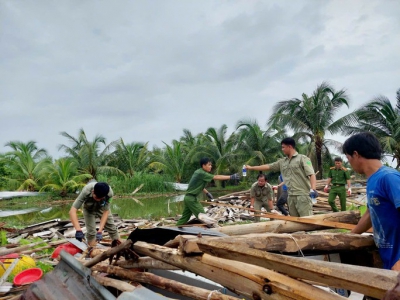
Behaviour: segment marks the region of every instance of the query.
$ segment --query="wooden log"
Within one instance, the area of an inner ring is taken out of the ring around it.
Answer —
[[[241,235],[253,233],[263,233],[267,232],[284,233],[289,233],[299,231],[306,231],[319,230],[327,227],[315,224],[303,224],[295,222],[287,221],[270,221],[268,222],[262,222],[250,224],[246,224],[226,226],[218,228],[214,228],[210,229],[224,233],[228,235]],[[343,212],[339,212],[318,215],[314,215],[309,217],[303,217],[303,219],[325,220],[329,221],[353,224],[357,224],[360,218],[360,214],[359,211],[347,211]]]
[[[240,245],[233,245],[205,239],[198,242],[199,247],[203,252],[212,254],[222,258],[227,258],[260,266],[286,274],[293,277],[319,282],[334,287],[346,289],[354,291],[370,296],[378,298],[382,298],[385,292],[393,287],[396,283],[397,271],[386,270],[329,262],[319,261],[303,258],[293,257],[270,253],[255,249],[251,249],[246,246]]]
[[[117,266],[128,269],[134,268],[143,269],[150,269],[171,270],[178,270],[180,269],[174,266],[156,259],[149,257],[141,257],[137,260],[139,261],[126,260],[117,262]]]
[[[128,240],[125,241],[118,246],[110,249],[106,251],[101,253],[83,264],[84,266],[89,268],[102,261],[107,259],[108,258],[112,255],[114,255],[123,250],[127,249],[132,245],[132,241],[128,239]]]
[[[40,244],[43,244],[43,241],[41,241],[33,243],[18,247],[14,248],[6,249],[0,251],[0,256],[1,256],[13,253],[18,253],[27,249],[31,248]]]
[[[271,270],[245,263],[219,258],[206,254],[201,256],[189,257],[182,257],[177,250],[143,242],[136,242],[134,245],[134,250],[139,253],[155,258],[176,266],[184,270],[188,270],[207,278],[224,286],[237,293],[253,299],[300,299],[304,300],[308,299],[312,300],[317,299],[331,300],[336,299],[344,299],[343,297],[330,293],[308,284],[294,279]]]
[[[122,278],[143,283],[149,284],[162,289],[181,295],[188,297],[192,299],[205,300],[211,299],[216,300],[238,300],[239,298],[215,292],[181,283],[176,281],[167,279],[148,272],[134,272],[123,269],[119,267],[110,265],[106,266],[102,265],[96,265],[91,269],[98,271],[104,272],[109,274],[116,275]]]
[[[126,282],[119,280],[106,277],[102,276],[98,274],[92,274],[93,277],[102,285],[106,287],[113,287],[120,291],[126,292],[130,292],[134,290],[135,290],[136,287]]]
[[[181,240],[180,245],[183,252],[188,253],[199,253],[201,251],[197,244],[205,239],[233,245],[237,245],[241,244],[250,248],[271,252],[295,253],[302,251],[309,253],[316,252],[331,252],[355,250],[359,250],[363,248],[376,248],[374,240],[372,236],[361,235],[357,234],[333,234],[329,233],[307,234],[286,234],[265,233],[261,234],[250,234],[242,236],[226,237],[206,237],[198,238],[194,236],[179,236]]]
[[[338,222],[334,222],[326,220],[319,220],[310,218],[286,216],[272,213],[264,212],[257,210],[248,208],[247,210],[252,211],[259,216],[268,218],[273,219],[283,220],[301,223],[308,224],[319,225],[325,227],[333,228],[346,229],[350,230],[354,229],[356,225]],[[213,204],[213,205],[237,208],[243,208],[243,207],[231,205],[216,203]]]

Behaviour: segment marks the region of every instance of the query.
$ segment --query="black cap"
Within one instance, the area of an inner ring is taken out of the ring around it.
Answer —
[[[98,198],[102,198],[106,196],[109,192],[110,188],[108,184],[104,182],[99,182],[95,184],[94,189],[94,193]]]

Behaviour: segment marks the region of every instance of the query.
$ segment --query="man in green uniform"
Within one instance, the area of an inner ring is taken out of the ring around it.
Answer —
[[[80,226],[77,215],[77,210],[83,206],[83,212],[87,233],[87,239],[89,246],[95,246],[97,241],[102,240],[102,233],[104,228],[106,230],[113,241],[119,241],[119,234],[114,222],[112,214],[110,212],[110,201],[113,196],[113,192],[111,188],[107,183],[92,181],[85,186],[73,204],[69,212],[71,222],[76,230],[75,238],[80,241],[85,237]],[[100,225],[96,233],[96,217],[100,219]]]
[[[200,161],[201,168],[197,169],[192,176],[189,182],[188,187],[186,194],[184,198],[184,209],[181,217],[176,224],[177,226],[185,224],[190,218],[192,214],[196,216],[195,217],[204,222],[211,225],[217,222],[216,221],[204,213],[204,208],[200,203],[197,198],[201,192],[205,193],[210,200],[214,198],[205,188],[206,184],[214,180],[238,180],[239,178],[238,174],[228,175],[214,175],[210,173],[212,166],[211,160],[208,158],[202,158]]]
[[[310,159],[304,155],[298,154],[295,148],[295,141],[291,138],[286,138],[281,141],[282,152],[287,156],[273,163],[257,166],[251,166],[247,165],[245,169],[252,170],[256,170],[261,171],[268,170],[277,172],[281,172],[288,190],[288,199],[289,215],[296,217],[300,217],[312,215],[312,201],[310,197],[316,198],[318,194],[316,190],[316,177]]]
[[[265,174],[259,174],[257,177],[257,181],[252,186],[250,192],[251,204],[250,208],[254,208],[256,210],[255,215],[255,222],[260,222],[260,211],[263,205],[268,212],[272,212],[277,213],[273,208],[273,193],[272,186],[267,182]]]
[[[346,211],[346,189],[345,187],[346,181],[348,186],[347,193],[350,197],[351,193],[351,188],[350,177],[349,173],[346,168],[342,166],[342,160],[339,156],[334,159],[335,163],[335,166],[330,168],[328,175],[327,183],[324,188],[324,192],[328,192],[330,184],[333,186],[330,188],[328,201],[334,213],[339,211],[335,204],[335,200],[336,196],[339,196],[341,208],[341,211]]]

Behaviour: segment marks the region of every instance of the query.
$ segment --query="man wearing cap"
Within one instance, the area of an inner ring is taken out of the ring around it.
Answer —
[[[335,163],[335,166],[330,168],[328,175],[327,183],[324,188],[324,192],[329,192],[329,196],[328,201],[334,213],[339,211],[335,203],[336,196],[339,196],[340,201],[341,211],[346,211],[346,187],[345,189],[346,181],[348,186],[347,193],[350,197],[351,193],[351,188],[350,177],[349,173],[346,168],[342,166],[342,160],[339,156],[334,159]],[[332,185],[329,191],[330,184]]]
[[[75,238],[80,241],[85,237],[80,226],[77,215],[77,210],[83,206],[83,213],[87,232],[86,236],[89,246],[95,246],[97,241],[101,241],[103,229],[106,230],[113,241],[119,241],[119,234],[114,223],[113,217],[110,211],[110,202],[113,195],[113,192],[110,186],[104,182],[95,182],[90,182],[84,187],[72,206],[69,212],[71,222],[76,230]],[[100,218],[100,224],[96,233],[96,217]]]

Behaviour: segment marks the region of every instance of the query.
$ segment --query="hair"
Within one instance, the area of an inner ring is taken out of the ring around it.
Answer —
[[[295,148],[296,143],[294,139],[292,138],[284,138],[281,142],[281,146],[282,144],[286,145],[291,146],[294,148]]]
[[[257,180],[262,177],[263,178],[267,181],[266,175],[262,173],[260,173],[259,175],[258,173]]]
[[[110,188],[108,184],[104,182],[97,182],[94,186],[94,193],[98,198],[102,198],[107,196],[109,192]]]
[[[207,157],[204,157],[200,159],[200,165],[202,168],[202,166],[207,164],[212,161]]]
[[[342,162],[342,158],[340,157],[335,157],[334,160],[336,162]]]
[[[355,151],[361,156],[367,159],[381,159],[382,153],[382,148],[379,141],[374,134],[368,132],[365,132],[354,135],[347,139],[343,145],[343,150],[344,154],[353,155]]]

